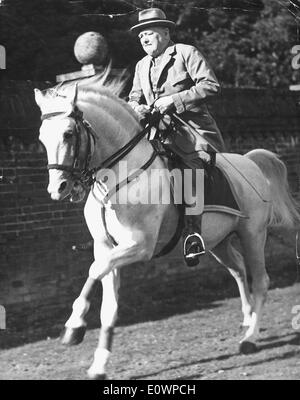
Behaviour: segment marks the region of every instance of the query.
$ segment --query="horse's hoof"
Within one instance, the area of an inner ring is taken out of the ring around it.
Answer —
[[[107,379],[107,375],[104,373],[99,374],[95,373],[87,372],[88,378],[91,380],[105,380]]]
[[[72,346],[80,344],[83,340],[85,335],[86,330],[86,326],[81,326],[83,327],[73,328],[65,327],[61,334],[61,340],[62,344],[69,346]]]
[[[245,355],[254,353],[258,351],[258,349],[255,343],[249,341],[245,341],[239,344],[241,345],[239,347],[240,353],[245,354]]]

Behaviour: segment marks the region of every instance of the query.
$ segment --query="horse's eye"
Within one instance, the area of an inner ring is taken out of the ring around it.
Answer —
[[[64,138],[67,140],[72,138],[73,134],[73,132],[72,131],[68,131],[64,133]]]

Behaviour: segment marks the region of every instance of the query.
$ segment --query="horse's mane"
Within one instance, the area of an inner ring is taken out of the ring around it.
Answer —
[[[53,87],[44,91],[47,96],[51,98],[60,97],[65,97],[67,93],[71,91],[77,83],[78,91],[78,100],[92,102],[95,104],[101,104],[104,97],[118,103],[134,120],[135,122],[139,124],[139,120],[136,114],[133,110],[127,103],[125,100],[119,97],[123,91],[129,77],[124,73],[117,77],[110,78],[111,69],[110,65],[102,72],[88,78],[79,79],[71,81],[64,81]]]

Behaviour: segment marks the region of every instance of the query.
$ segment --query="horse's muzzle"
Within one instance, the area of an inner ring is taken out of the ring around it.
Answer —
[[[50,177],[49,185],[48,186],[48,192],[53,200],[62,200],[71,193],[74,183],[71,179],[61,179],[63,180],[51,179],[55,177]]]

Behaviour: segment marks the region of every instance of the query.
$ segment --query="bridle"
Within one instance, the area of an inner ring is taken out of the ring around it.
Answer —
[[[95,146],[96,138],[93,130],[91,126],[83,117],[83,114],[76,106],[68,116],[70,118],[74,119],[75,123],[75,127],[74,131],[75,137],[75,148],[72,165],[56,164],[48,164],[47,167],[48,171],[52,169],[69,172],[75,179],[80,181],[84,185],[88,185],[89,187],[93,183],[90,179],[89,171],[88,169],[92,155],[93,150],[93,146]],[[87,137],[87,145],[85,154],[83,158],[83,163],[80,159],[80,151],[82,142],[81,133],[83,129],[86,133]],[[42,121],[58,116],[64,115],[64,112],[54,112],[48,113],[42,115],[41,119]]]

